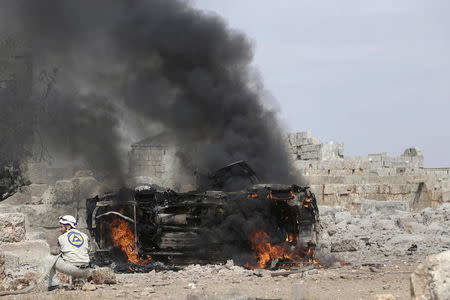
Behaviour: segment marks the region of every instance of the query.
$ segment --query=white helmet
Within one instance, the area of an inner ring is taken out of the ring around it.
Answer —
[[[76,218],[71,215],[66,215],[64,216],[60,216],[59,218],[59,222],[60,224],[69,225],[73,228],[76,228],[77,224]]]

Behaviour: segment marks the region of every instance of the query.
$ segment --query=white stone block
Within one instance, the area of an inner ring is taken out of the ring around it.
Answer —
[[[324,190],[324,194],[328,194],[329,195],[331,194],[346,195],[351,193],[354,192],[354,185],[338,184],[326,184]]]
[[[379,193],[379,185],[375,184],[365,184],[361,185],[356,185],[356,193],[361,194],[374,194]]]
[[[300,146],[298,150],[302,152],[317,152],[321,150],[322,145],[320,144],[316,145],[304,145]]]
[[[407,194],[412,192],[414,186],[417,186],[414,184],[394,184],[392,185],[391,186],[391,193],[394,194]]]
[[[70,180],[60,180],[55,183],[55,189],[56,199],[57,203],[69,203],[73,201],[73,196],[74,186],[72,181]]]
[[[335,142],[326,142],[321,144],[322,145],[319,157],[320,157],[321,160],[332,160],[341,159],[344,157],[343,152],[343,143]]]
[[[299,155],[302,160],[317,160],[319,158],[318,153],[314,152],[305,152],[307,153],[302,153],[300,154],[299,152]]]

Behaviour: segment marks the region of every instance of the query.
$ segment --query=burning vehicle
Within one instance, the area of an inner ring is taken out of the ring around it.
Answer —
[[[133,190],[122,188],[118,193],[87,199],[87,220],[89,229],[98,247],[96,254],[97,261],[104,263],[121,260],[136,267],[147,265],[156,261],[170,264],[181,265],[193,263],[219,263],[230,259],[248,268],[270,268],[314,262],[314,251],[318,235],[318,210],[315,197],[308,188],[292,184],[262,184],[251,168],[243,160],[222,168],[208,177],[197,191],[181,193],[153,186],[140,187]]]

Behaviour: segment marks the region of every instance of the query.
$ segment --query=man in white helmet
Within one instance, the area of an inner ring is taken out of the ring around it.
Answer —
[[[77,221],[72,215],[67,215],[59,217],[59,229],[62,234],[58,237],[58,244],[60,248],[60,255],[56,260],[49,274],[49,290],[52,290],[58,287],[58,282],[54,275],[58,271],[76,278],[83,278],[87,277],[90,260],[89,255],[89,239],[87,235],[77,230],[76,231]]]

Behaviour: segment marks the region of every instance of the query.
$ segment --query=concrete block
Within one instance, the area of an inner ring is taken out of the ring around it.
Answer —
[[[18,213],[2,213],[0,216],[0,243],[10,243],[19,242],[23,240],[25,236],[25,218],[24,214]]]
[[[343,195],[349,194],[354,192],[354,185],[336,184],[326,184],[324,190],[324,194],[328,194],[328,195],[332,194],[336,194]]]
[[[394,184],[392,185],[391,186],[391,193],[394,194],[408,194],[416,190],[413,188],[417,185],[415,184]]]
[[[304,152],[317,152],[321,150],[322,145],[320,144],[318,145],[303,145],[298,148],[299,151]]]
[[[443,191],[442,194],[442,201],[445,202],[450,202],[450,191]]]
[[[330,174],[328,175],[337,176],[348,176],[353,175],[352,170],[344,169],[332,169],[331,171],[330,169]]]
[[[305,160],[315,160],[319,159],[319,154],[314,152],[308,152],[304,153],[299,153],[300,159]]]
[[[72,181],[70,180],[60,180],[55,183],[55,185],[56,203],[60,204],[69,203],[73,202],[73,198],[74,186]]]
[[[0,244],[0,252],[4,252],[6,254],[12,254],[19,257],[19,263],[24,264],[41,265],[43,259],[49,255],[50,251],[49,245],[46,241],[42,240],[38,240],[34,241],[25,241],[17,243]]]
[[[25,215],[26,223],[28,229],[29,226],[38,227],[53,228],[58,227],[58,217],[67,214],[76,216],[76,203],[71,203],[64,205],[33,205],[11,206],[12,210],[17,213],[21,213]]]
[[[387,194],[391,193],[390,189],[390,185],[388,184],[382,184],[378,185],[379,189],[379,193],[383,194]]]
[[[379,185],[375,184],[364,184],[362,185],[356,185],[356,193],[361,194],[374,194],[379,193],[380,190]]]
[[[396,211],[409,211],[409,202],[407,201],[377,201],[373,200],[361,199],[360,201],[361,205],[360,206],[361,212],[374,212],[374,211],[382,213],[391,215],[396,213]]]
[[[322,146],[320,152],[320,156],[319,156],[321,160],[332,160],[341,159],[344,157],[343,152],[343,143],[335,142],[326,142],[321,144]]]
[[[52,185],[48,187],[48,188],[43,194],[41,198],[42,202],[42,204],[48,205],[52,205],[56,203],[57,198],[56,197],[56,193],[55,189],[53,185]]]

